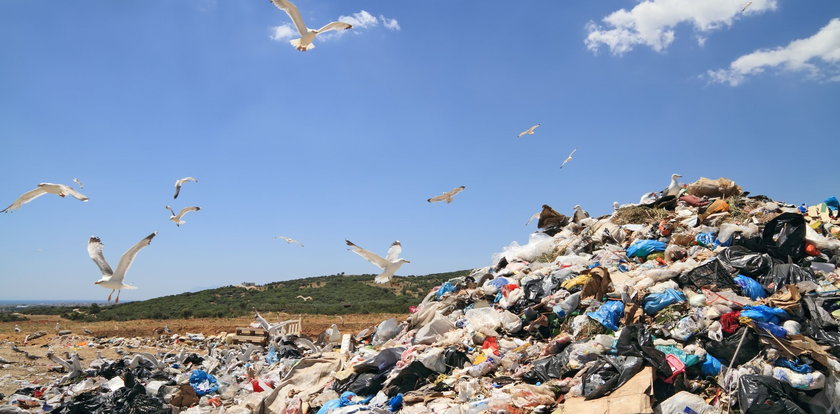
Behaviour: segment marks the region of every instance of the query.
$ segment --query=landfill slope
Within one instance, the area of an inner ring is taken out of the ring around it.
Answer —
[[[105,357],[80,366],[72,352],[55,361],[68,373],[57,381],[36,384],[21,380],[19,389],[5,399],[7,411],[118,412],[130,406],[143,412],[234,413],[532,413],[650,414],[655,413],[778,413],[793,414],[836,413],[840,403],[840,275],[836,267],[840,264],[840,203],[834,196],[812,205],[797,206],[747,194],[731,180],[702,178],[688,185],[677,185],[676,173],[665,192],[644,194],[639,204],[618,206],[612,215],[594,218],[578,207],[570,217],[544,204],[536,230],[526,244],[512,243],[494,256],[488,266],[439,283],[407,313],[362,330],[342,330],[336,324],[310,339],[292,332],[295,323],[256,313],[252,333],[267,332],[262,344],[232,344],[232,336],[174,335],[157,340],[158,353],[144,355],[131,351],[112,359]]]

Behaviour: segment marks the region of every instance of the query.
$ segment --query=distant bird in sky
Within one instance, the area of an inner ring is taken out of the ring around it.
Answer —
[[[178,180],[176,180],[175,187],[176,190],[174,195],[174,199],[177,199],[183,184],[190,181],[193,182],[198,182],[197,178],[191,177],[185,177]]]
[[[526,224],[526,226],[530,225],[530,223],[534,220],[539,218],[542,211],[543,210],[541,210],[532,215],[529,219]]]
[[[186,213],[194,211],[199,211],[200,207],[195,206],[183,208],[180,212],[176,215],[172,207],[167,205],[165,208],[170,211],[171,215],[169,220],[175,222],[178,227],[183,224],[187,222],[181,219]]]
[[[752,4],[752,1],[748,1],[743,7],[741,11],[742,13],[746,11],[745,10]]]
[[[574,149],[563,162],[560,167],[561,168],[563,168],[567,163],[573,159],[573,155],[576,151],[576,149]]]
[[[388,283],[397,270],[405,263],[410,263],[410,261],[397,257],[400,255],[402,248],[399,241],[393,242],[387,253],[386,259],[358,246],[348,240],[345,240],[347,245],[350,246],[351,250],[383,270],[384,271],[373,280],[377,283]]]
[[[302,301],[307,301],[312,300],[312,297],[310,296],[305,296],[299,295],[295,297],[304,300]]]
[[[587,218],[590,217],[589,213],[582,209],[583,208],[579,205],[575,205],[574,207],[573,222],[578,223]]]
[[[317,30],[307,28],[299,11],[296,5],[288,0],[271,0],[273,4],[288,14],[295,26],[301,37],[299,38],[290,40],[291,45],[300,51],[307,51],[312,49],[316,46],[312,43],[317,35],[332,30],[345,30],[350,29],[352,25],[344,22],[336,21],[329,23]]]
[[[157,232],[154,232],[140,241],[129,249],[123,254],[115,271],[113,271],[105,259],[103,252],[103,244],[99,238],[94,236],[90,237],[88,244],[88,251],[89,255],[99,268],[102,274],[102,278],[94,283],[106,289],[111,289],[112,291],[108,298],[109,304],[114,291],[118,291],[115,303],[119,302],[120,289],[137,289],[137,287],[125,284],[123,281],[127,271],[132,264],[138,252],[142,249],[150,244],[152,239],[156,236]]]
[[[0,212],[9,212],[18,209],[23,205],[47,193],[59,195],[61,197],[68,195],[84,202],[89,201],[88,197],[76,191],[72,188],[66,185],[49,183],[40,183],[36,188],[23,194],[9,206]]]
[[[669,185],[663,192],[663,196],[673,195],[675,196],[679,194],[680,190],[680,185],[677,179],[683,177],[679,174],[674,173],[671,177],[671,181]]]
[[[276,236],[275,239],[281,239],[285,241],[289,244],[295,243],[301,246],[301,247],[305,247],[304,246],[300,241],[289,237],[283,236]]]
[[[451,203],[454,196],[456,195],[465,189],[465,186],[461,186],[437,196],[427,199],[427,202],[431,203],[435,202],[444,201],[447,203]]]
[[[521,137],[524,135],[532,135],[536,132],[533,131],[542,124],[539,123],[534,125],[528,129],[518,134],[517,137]]]
[[[73,178],[73,182],[77,184],[80,189],[84,189],[84,185],[82,184],[78,178]]]

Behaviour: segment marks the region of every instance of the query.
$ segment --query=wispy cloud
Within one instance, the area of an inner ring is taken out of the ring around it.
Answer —
[[[745,10],[744,3],[734,0],[644,0],[630,10],[620,9],[603,18],[603,25],[590,21],[586,26],[588,33],[585,43],[589,50],[596,52],[603,46],[608,47],[613,55],[623,55],[641,44],[661,53],[676,39],[675,28],[678,24],[687,23],[692,24],[696,32],[703,33],[715,30],[723,26],[729,26],[742,15],[754,15],[776,9],[777,0],[753,0]]]
[[[328,32],[318,36],[318,40],[328,40],[339,37],[349,32],[359,34],[360,32],[375,28],[381,25],[386,29],[393,31],[400,31],[400,25],[396,18],[390,18],[380,15],[377,17],[365,10],[361,10],[348,16],[339,16],[338,21],[348,23],[353,26],[351,30],[334,31]],[[299,37],[297,30],[290,22],[285,24],[271,28],[270,39],[277,41],[285,41],[290,39]]]
[[[732,86],[736,86],[742,83],[746,77],[764,72],[767,68],[778,68],[784,71],[793,72],[803,72],[813,79],[832,81],[840,81],[840,18],[834,18],[811,37],[794,40],[786,46],[770,50],[758,50],[740,57],[731,63],[728,69],[710,70],[706,75],[711,82],[720,83],[727,83]]]

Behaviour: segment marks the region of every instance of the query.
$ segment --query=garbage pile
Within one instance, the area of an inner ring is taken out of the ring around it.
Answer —
[[[813,207],[788,205],[762,196],[749,196],[730,179],[703,180],[643,196],[643,204],[617,206],[612,215],[594,218],[578,208],[570,218],[545,205],[527,245],[513,243],[494,256],[491,265],[445,283],[431,291],[404,321],[391,319],[352,335],[332,327],[314,341],[284,332],[257,314],[258,324],[271,334],[267,345],[233,345],[224,337],[205,340],[203,354],[129,354],[119,361],[97,360],[87,370],[69,365],[69,374],[49,387],[20,389],[0,412],[122,412],[249,413],[527,413],[626,414],[653,413],[837,413],[840,406],[840,239],[839,203],[834,196]]]

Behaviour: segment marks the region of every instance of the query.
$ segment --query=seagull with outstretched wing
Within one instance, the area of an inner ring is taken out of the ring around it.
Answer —
[[[518,134],[517,137],[520,138],[524,135],[533,135],[536,128],[537,128],[542,125],[539,123],[532,126],[528,129]]]
[[[304,246],[300,241],[289,237],[283,236],[276,236],[275,239],[281,239],[285,241],[289,244],[295,243],[301,246],[301,247],[305,247]]]
[[[573,155],[576,151],[576,149],[575,148],[563,162],[560,167],[561,168],[563,168],[567,163],[573,159]]]
[[[23,205],[45,194],[54,194],[63,198],[67,195],[69,195],[84,202],[89,201],[88,197],[78,192],[71,187],[63,184],[45,183],[40,183],[36,188],[23,194],[8,207],[0,211],[1,212],[9,212],[18,209]]]
[[[405,263],[410,263],[410,261],[398,257],[402,249],[400,241],[393,242],[387,253],[386,258],[379,256],[374,253],[362,248],[345,239],[346,244],[350,246],[351,250],[383,270],[383,272],[376,277],[374,281],[381,284],[389,282],[397,270]]]
[[[202,208],[196,206],[188,207],[183,208],[180,212],[176,215],[172,207],[167,205],[165,208],[170,211],[171,215],[169,220],[175,222],[178,227],[182,224],[184,224],[187,222],[181,219],[186,213],[194,211],[198,211]]]
[[[295,4],[288,0],[271,0],[274,5],[288,14],[295,26],[301,37],[296,39],[291,39],[289,43],[299,51],[307,51],[312,49],[316,46],[312,43],[317,35],[332,30],[345,30],[350,29],[352,25],[344,22],[336,21],[329,23],[317,30],[307,28],[299,11]]]
[[[119,302],[120,289],[137,289],[137,287],[125,284],[123,281],[126,273],[132,264],[138,252],[142,249],[150,244],[152,239],[156,236],[157,232],[154,232],[137,243],[125,252],[122,256],[115,271],[112,270],[110,266],[104,258],[103,249],[104,246],[99,237],[91,236],[88,243],[88,251],[89,255],[99,268],[102,274],[102,278],[94,283],[106,289],[113,289],[108,298],[109,304],[114,291],[118,291],[115,303]]]
[[[176,190],[173,198],[176,200],[180,192],[182,185],[187,182],[198,182],[197,178],[191,177],[185,177],[180,179],[176,180],[175,187]]]
[[[427,199],[427,202],[431,203],[436,202],[444,201],[447,203],[451,203],[454,196],[456,195],[465,189],[465,186],[461,186],[453,189],[438,196]]]

